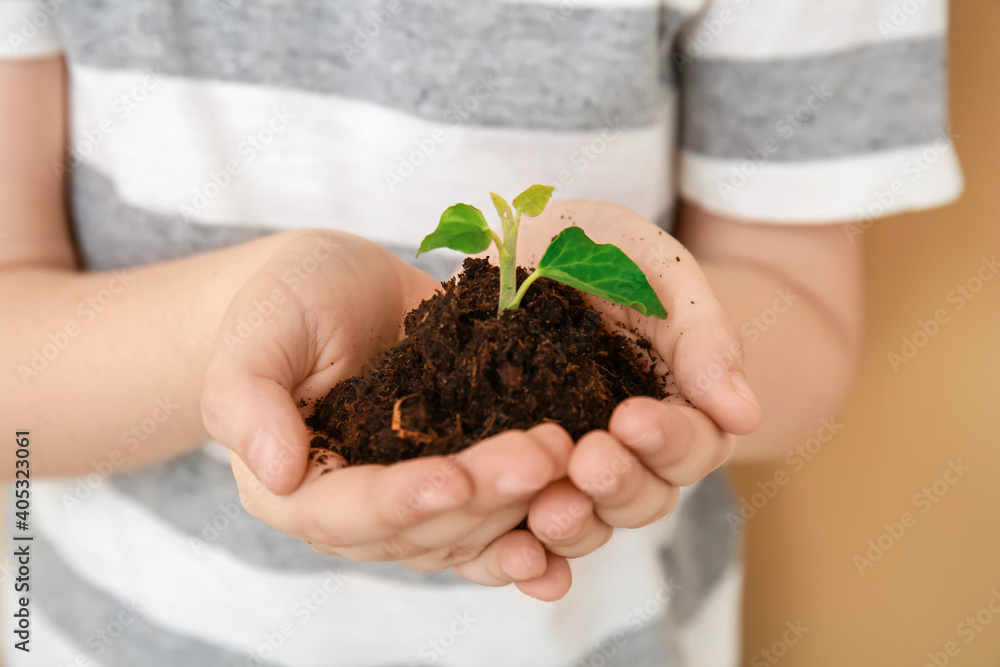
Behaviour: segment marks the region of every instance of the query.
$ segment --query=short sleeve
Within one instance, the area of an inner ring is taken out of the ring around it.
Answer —
[[[73,0],[45,0],[37,2],[21,0],[0,0],[0,59],[26,59],[50,56],[61,52],[61,47],[54,25],[56,16],[64,4]]]
[[[710,0],[707,9],[681,31],[673,59],[679,72],[682,113],[679,181],[681,196],[709,210],[730,217],[780,223],[822,223],[856,221],[948,203],[959,196],[964,185],[949,131],[947,86],[947,5],[945,0]]]

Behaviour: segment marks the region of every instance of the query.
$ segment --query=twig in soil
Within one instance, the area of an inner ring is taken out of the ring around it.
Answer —
[[[429,435],[416,431],[405,429],[402,426],[402,421],[401,406],[403,401],[407,399],[418,395],[419,394],[410,394],[395,401],[393,408],[391,424],[391,429],[400,439],[408,439],[421,444],[427,444],[433,441],[433,437]]]

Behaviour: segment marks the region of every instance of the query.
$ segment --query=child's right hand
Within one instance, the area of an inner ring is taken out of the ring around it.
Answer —
[[[563,596],[571,586],[567,560],[547,552],[530,532],[512,530],[522,519],[537,492],[565,476],[573,442],[563,429],[551,424],[497,435],[454,457],[429,457],[386,466],[330,467],[324,471],[307,462],[310,437],[296,404],[301,398],[320,398],[332,385],[361,370],[376,355],[398,340],[403,314],[439,288],[434,279],[372,243],[351,235],[317,231],[294,234],[243,286],[232,301],[219,330],[202,397],[202,414],[208,431],[232,451],[232,464],[243,504],[251,514],[278,529],[310,543],[317,551],[363,561],[396,561],[423,572],[451,568],[470,581],[493,587],[515,582],[523,592],[547,601]]]

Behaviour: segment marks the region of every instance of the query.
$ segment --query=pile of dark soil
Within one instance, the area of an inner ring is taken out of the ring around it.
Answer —
[[[653,371],[654,354],[648,341],[634,341],[606,327],[603,318],[577,290],[542,277],[534,283],[518,309],[496,318],[500,270],[483,259],[466,259],[461,276],[443,284],[444,291],[423,302],[405,317],[405,338],[377,361],[374,371],[338,383],[314,408],[306,423],[314,432],[313,449],[334,451],[351,464],[373,463],[386,464],[415,457],[455,453],[491,435],[510,429],[526,429],[545,421],[561,424],[575,440],[591,430],[606,428],[613,409],[627,397],[642,395],[664,398],[664,379]],[[518,283],[528,275],[524,268],[518,268]]]

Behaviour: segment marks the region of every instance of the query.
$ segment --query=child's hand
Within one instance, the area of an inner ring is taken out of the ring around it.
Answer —
[[[571,223],[582,227],[597,243],[615,243],[642,268],[670,314],[667,320],[644,317],[637,312],[593,297],[590,301],[607,315],[648,337],[670,370],[671,391],[682,394],[663,401],[640,397],[627,400],[614,411],[607,431],[595,431],[581,438],[572,454],[568,469],[570,481],[551,485],[533,502],[528,523],[551,552],[571,558],[588,553],[609,539],[612,527],[640,527],[668,515],[678,501],[678,487],[692,484],[725,463],[732,453],[734,440],[729,434],[747,434],[759,428],[763,414],[744,377],[741,339],[718,302],[695,260],[677,240],[630,210],[616,204],[592,201],[553,202],[538,219],[524,221],[520,227],[519,263],[533,266],[552,237]]]
[[[362,561],[396,561],[424,572],[452,567],[462,578],[493,587],[514,582],[525,592],[541,599],[558,599],[570,588],[569,568],[565,559],[545,552],[539,541],[527,531],[513,531],[539,490],[565,476],[573,441],[561,428],[551,425],[500,434],[455,457],[430,457],[387,466],[371,465],[323,470],[308,463],[309,435],[296,404],[301,398],[320,398],[331,385],[353,374],[398,339],[404,313],[440,286],[434,279],[359,237],[325,232],[296,233],[243,286],[232,301],[219,331],[202,398],[202,415],[210,434],[232,450],[233,468],[242,501],[251,514],[282,531],[309,542],[318,551]]]

